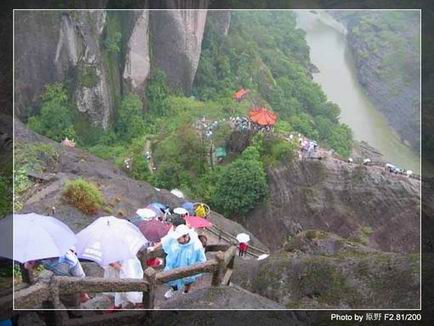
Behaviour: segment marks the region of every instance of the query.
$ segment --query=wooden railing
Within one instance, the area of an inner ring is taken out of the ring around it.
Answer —
[[[31,285],[15,292],[14,309],[32,309],[41,307],[43,303],[47,301],[52,303],[53,307],[60,310],[56,312],[56,324],[61,325],[87,325],[95,323],[94,318],[101,320],[101,316],[89,317],[89,321],[73,319],[69,320],[66,308],[60,300],[60,296],[85,292],[90,293],[113,292],[143,292],[143,302],[145,309],[154,309],[156,287],[160,284],[173,280],[202,273],[212,273],[212,286],[229,285],[233,270],[236,251],[236,246],[223,244],[207,246],[207,251],[214,251],[218,249],[215,257],[203,263],[171,270],[158,272],[154,269],[149,267],[144,270],[144,279],[110,279],[99,277],[87,277],[83,278],[59,276],[55,276],[50,272],[46,271]],[[161,249],[157,251],[145,254],[140,257],[142,260],[152,257],[164,255]]]
[[[218,237],[219,240],[223,240],[227,242],[232,245],[236,245],[238,242],[235,236],[214,225],[206,230]],[[269,252],[263,249],[255,247],[256,246],[249,245],[247,254],[252,256],[256,258],[263,254],[269,254]]]

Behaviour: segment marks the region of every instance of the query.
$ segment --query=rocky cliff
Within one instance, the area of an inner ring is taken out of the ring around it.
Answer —
[[[39,95],[46,84],[58,81],[63,81],[69,85],[77,108],[81,112],[86,113],[95,124],[107,129],[113,113],[114,97],[119,94],[114,93],[110,84],[108,67],[103,54],[102,37],[106,27],[106,11],[91,10],[89,11],[59,12],[55,11],[17,12],[15,23],[15,48],[16,71],[15,77],[16,111],[18,117],[26,117],[33,112],[31,106],[37,104]]]
[[[390,174],[380,167],[369,167],[329,158],[322,160],[312,160],[298,161],[293,164],[268,170],[269,197],[265,202],[260,204],[242,221],[248,229],[254,229],[258,238],[271,248],[279,249],[289,236],[293,236],[302,230],[317,229],[333,232],[341,236],[357,239],[376,249],[395,252],[415,252],[419,250],[420,219],[420,181],[402,176]]]
[[[134,93],[144,95],[145,85],[150,73],[151,65],[150,67],[149,34],[149,11],[145,10],[134,13],[133,19],[135,20],[132,31],[127,44],[123,77],[125,89]]]
[[[147,80],[152,70],[159,69],[166,73],[169,85],[188,94],[191,90],[201,52],[201,46],[206,20],[208,2],[190,3],[170,1],[166,4],[170,9],[179,9],[166,11],[107,12],[103,10],[77,11],[27,11],[17,12],[15,18],[15,61],[16,71],[15,78],[16,110],[17,116],[24,119],[35,112],[41,92],[46,84],[61,81],[68,86],[78,110],[83,113],[97,126],[107,129],[111,124],[115,109],[120,97],[131,92],[143,98]],[[204,10],[187,10],[195,5]]]
[[[201,46],[206,19],[207,14],[207,10],[183,10],[181,11],[163,11],[151,12],[152,56],[152,65],[164,71],[167,76],[169,84],[172,88],[181,89],[186,94],[190,93],[192,85],[199,62],[201,50]]]
[[[371,249],[358,243],[346,240],[333,234],[309,230],[301,233],[286,245],[284,250],[274,253],[266,260],[258,262],[249,260],[239,261],[237,267],[237,272],[232,281],[248,290],[278,302],[288,308],[302,308],[306,309],[333,308],[371,309],[376,308],[418,308],[420,303],[419,254],[405,255],[383,252]]]

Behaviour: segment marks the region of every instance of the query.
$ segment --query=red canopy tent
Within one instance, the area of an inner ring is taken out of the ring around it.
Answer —
[[[247,90],[243,88],[242,88],[234,94],[234,98],[238,101],[242,100],[244,96],[248,93],[248,90]]]
[[[277,119],[277,115],[274,113],[270,111],[265,108],[252,108],[249,113],[249,117],[251,121],[257,124],[264,126],[273,125],[276,123]]]

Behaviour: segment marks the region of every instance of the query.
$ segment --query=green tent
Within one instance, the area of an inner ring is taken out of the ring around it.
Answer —
[[[225,148],[223,147],[217,147],[215,150],[215,156],[218,158],[225,158],[227,154]]]

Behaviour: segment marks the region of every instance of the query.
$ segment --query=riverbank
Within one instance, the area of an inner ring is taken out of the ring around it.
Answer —
[[[412,148],[416,153],[420,153],[420,67],[419,34],[419,18],[416,13],[388,12],[355,12],[349,11],[343,12],[331,11],[330,15],[345,25],[347,32],[347,44],[352,56],[358,81],[375,106],[385,116],[388,123],[399,135],[401,141]]]
[[[329,100],[338,104],[341,109],[340,120],[350,127],[356,140],[365,141],[377,149],[384,155],[384,159],[403,168],[410,169],[418,173],[420,172],[419,155],[408,146],[401,142],[400,136],[390,126],[380,110],[365,93],[357,78],[357,68],[353,61],[352,55],[347,43],[345,28],[325,12],[314,14],[303,11],[297,13],[297,25],[306,32],[306,40],[310,48],[310,57],[313,64],[318,67],[320,72],[313,74],[313,78],[323,89]],[[337,23],[341,28],[335,27]]]

